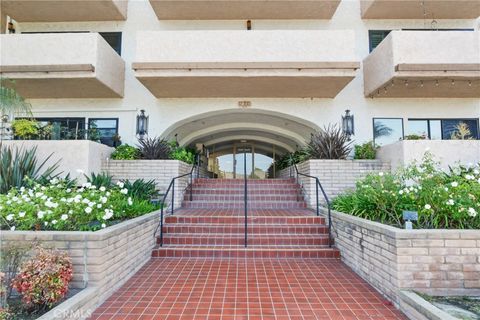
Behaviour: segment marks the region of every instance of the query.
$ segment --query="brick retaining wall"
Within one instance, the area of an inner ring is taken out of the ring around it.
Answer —
[[[333,232],[336,246],[340,249],[342,261],[373,286],[392,301],[398,304],[398,298],[399,290],[414,290],[428,294],[443,295],[480,295],[480,230],[408,230],[400,229],[337,212],[332,212]]]
[[[36,240],[45,247],[52,247],[67,251],[73,262],[73,280],[70,287],[76,289],[97,288],[88,300],[88,305],[84,308],[92,308],[103,301],[134,274],[150,259],[152,250],[155,244],[154,231],[159,222],[159,212],[154,212],[95,232],[55,231],[2,231],[0,235],[0,246],[2,250],[9,243],[31,243]]]

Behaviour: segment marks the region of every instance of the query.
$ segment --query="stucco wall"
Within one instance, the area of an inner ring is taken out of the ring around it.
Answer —
[[[98,174],[101,170],[101,165],[102,161],[108,158],[114,149],[102,144],[86,140],[9,140],[1,142],[6,146],[12,146],[16,148],[24,148],[29,149],[37,146],[37,159],[39,159],[39,163],[43,162],[51,153],[52,155],[45,165],[43,169],[45,169],[59,161],[59,168],[56,173],[61,173],[60,176],[65,176],[69,173],[71,178],[76,178],[81,182],[85,181],[84,174],[89,175],[93,172]]]
[[[406,140],[383,146],[377,152],[377,159],[386,162],[391,163],[392,169],[396,169],[409,164],[415,161],[419,162],[424,156],[426,152],[430,152],[434,157],[435,160],[440,162],[441,167],[446,169],[449,166],[454,165],[459,163],[464,165],[480,163],[480,141],[476,140]]]
[[[131,180],[142,179],[146,181],[154,179],[161,194],[165,192],[173,178],[191,172],[191,165],[185,163],[177,160],[109,160],[102,163],[102,170],[107,172],[112,175],[115,182],[120,180],[127,179]],[[175,207],[178,208],[181,204],[184,192],[190,182],[189,175],[183,178],[177,179],[175,185]],[[172,193],[170,191],[167,201],[170,206]]]
[[[296,165],[300,173],[318,177],[327,195],[331,199],[349,189],[354,189],[357,181],[371,172],[390,171],[390,164],[376,160],[322,160],[312,159]],[[299,175],[299,183],[302,185],[305,197],[310,207],[315,207],[316,203],[316,188],[314,179],[304,177]],[[285,178],[290,177],[290,169],[295,178],[295,169],[286,168],[280,171],[278,177]],[[320,192],[319,202],[325,202]]]
[[[1,248],[5,248],[10,243],[29,243],[36,241],[46,247],[52,247],[67,251],[73,262],[73,280],[70,287],[78,289],[89,288],[96,288],[93,290],[89,290],[87,300],[83,306],[84,310],[92,310],[123,284],[150,259],[152,249],[155,245],[154,232],[159,222],[159,212],[154,212],[95,232],[55,231],[2,231],[0,235]]]
[[[437,295],[480,295],[480,230],[409,230],[399,229],[338,212],[332,212],[333,233],[335,244],[341,252],[341,260],[388,298],[398,304],[399,300],[399,290],[406,289]]]
[[[128,19],[125,21],[41,23],[22,23],[16,26],[17,32],[62,31],[82,30],[87,31],[122,31],[122,54],[126,67],[125,94],[123,99],[40,99],[32,100],[34,116],[89,117],[119,117],[119,132],[123,142],[135,144],[135,116],[139,113],[139,109],[145,109],[150,118],[149,135],[160,135],[172,124],[184,121],[191,116],[207,112],[239,109],[238,101],[246,99],[225,98],[199,99],[156,99],[134,76],[134,72],[130,66],[134,62],[137,31],[185,30],[246,30],[245,20],[193,21],[159,21],[148,1],[128,1]],[[355,79],[334,99],[312,99],[308,98],[279,99],[261,98],[249,99],[252,109],[281,112],[287,116],[297,116],[320,125],[339,122],[345,109],[350,108],[355,116],[355,134],[354,139],[360,142],[373,139],[372,117],[388,117],[413,118],[478,117],[480,113],[480,99],[371,99],[363,96],[363,72],[359,71]],[[275,30],[282,34],[284,30],[355,30],[355,52],[358,59],[363,60],[369,53],[368,30],[397,29],[425,29],[424,19],[398,20],[362,20],[360,13],[360,1],[342,1],[332,19],[328,20],[252,20],[252,32],[259,30]],[[472,19],[437,20],[436,28],[478,28],[478,23]],[[276,52],[281,48],[271,48],[271,52]],[[408,124],[405,122],[405,131],[408,132]],[[185,137],[179,136],[179,142]]]

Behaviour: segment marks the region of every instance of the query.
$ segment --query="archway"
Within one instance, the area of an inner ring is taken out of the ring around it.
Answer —
[[[163,137],[170,140],[176,138],[180,145],[194,147],[204,151],[204,164],[214,176],[226,178],[243,178],[243,173],[239,172],[242,163],[248,163],[248,176],[252,178],[258,178],[273,177],[275,169],[273,166],[268,174],[268,157],[271,163],[286,153],[295,151],[298,147],[303,145],[310,139],[311,133],[318,129],[317,125],[307,120],[287,114],[259,109],[229,109],[199,114],[182,120],[172,125],[164,132]],[[225,166],[231,166],[228,170]]]

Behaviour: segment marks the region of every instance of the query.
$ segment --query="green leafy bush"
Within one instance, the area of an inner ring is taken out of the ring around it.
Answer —
[[[53,249],[45,249],[38,247],[35,255],[22,266],[19,273],[13,281],[12,286],[21,295],[24,306],[27,310],[36,311],[47,308],[51,308],[55,304],[65,297],[68,291],[68,286],[73,277],[73,266],[71,260],[65,252]]]
[[[66,187],[64,181],[55,178],[47,185],[34,184],[31,188],[22,187],[18,189],[13,189],[6,195],[0,195],[0,229],[21,230],[49,230],[94,231],[122,221],[154,211],[159,207],[146,200],[141,200],[128,196],[129,190],[124,187],[124,183],[120,182],[109,188],[102,186],[98,188],[90,183],[86,183],[77,188]]]
[[[406,135],[404,138],[404,140],[426,140],[426,136],[414,134],[410,134],[412,135]]]
[[[183,161],[184,162],[189,164],[193,164],[195,161],[196,154],[196,150],[190,148],[182,147],[177,146],[176,142],[174,141],[170,143],[171,152],[170,155],[170,159]]]
[[[442,228],[451,229],[480,229],[480,164],[474,167],[457,166],[450,168],[449,172],[442,171],[428,152],[420,164],[413,164],[395,173],[372,173],[365,178],[357,182],[356,189],[339,196],[333,201],[333,209],[371,220],[399,227],[403,227],[402,210],[408,210],[418,211],[419,220],[416,224],[416,228],[438,229]]]
[[[115,151],[111,154],[111,158],[114,160],[134,160],[139,158],[140,154],[138,148],[131,146],[127,144],[123,144],[117,147],[116,147]]]
[[[376,157],[376,153],[377,149],[374,145],[372,141],[365,143],[361,145],[355,145],[354,148],[354,159],[375,159]]]
[[[112,182],[113,177],[108,173],[107,172],[103,172],[98,174],[96,174],[92,172],[89,176],[85,175],[87,182],[94,186],[98,188],[102,187],[102,186],[107,188],[111,187],[113,183]]]
[[[146,181],[142,179],[138,179],[133,182],[127,180],[123,180],[122,183],[124,183],[124,188],[128,189],[128,195],[135,199],[145,200],[149,200],[153,198],[158,194],[158,190],[156,188],[155,180]]]
[[[296,151],[292,153],[287,153],[283,156],[281,158],[277,159],[275,163],[276,167],[276,170],[281,170],[289,167],[293,165],[293,164],[297,164],[305,161],[309,159],[310,159],[310,155],[307,149],[306,148],[302,148],[302,149]]]
[[[37,147],[27,149],[2,146],[0,143],[0,194],[4,194],[13,188],[19,188],[23,186],[27,186],[30,181],[48,180],[56,176],[55,172],[58,168],[58,162],[43,170],[47,162],[53,154],[50,154],[47,158],[40,162],[36,155],[37,151]]]
[[[13,132],[15,137],[22,139],[30,139],[34,138],[38,135],[39,131],[39,122],[33,119],[17,119],[13,121],[12,122],[12,126]]]

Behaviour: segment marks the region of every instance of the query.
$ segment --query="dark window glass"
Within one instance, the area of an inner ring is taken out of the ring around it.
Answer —
[[[409,119],[408,124],[408,134],[424,135],[429,139],[434,140],[469,139],[479,139],[478,119]]]
[[[369,30],[369,49],[371,53],[388,35],[391,31],[392,30]]]
[[[402,140],[404,135],[403,128],[403,119],[399,118],[373,118],[373,127],[374,145],[380,146],[396,142]]]
[[[39,121],[42,127],[48,126],[48,130],[50,139],[55,140],[68,140],[85,139],[85,118],[36,118],[37,121]]]
[[[100,32],[99,34],[103,37],[118,54],[121,55],[122,34],[121,32],[120,32]]]
[[[92,135],[98,135],[98,138],[102,144],[105,144],[109,146],[117,146],[119,141],[118,140],[118,118],[89,118],[89,130]]]

